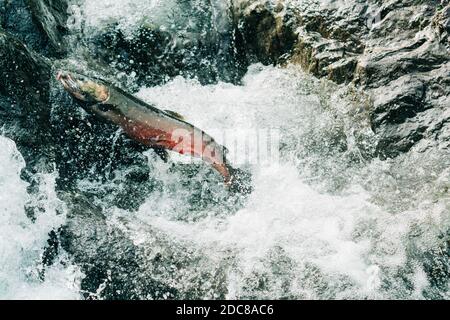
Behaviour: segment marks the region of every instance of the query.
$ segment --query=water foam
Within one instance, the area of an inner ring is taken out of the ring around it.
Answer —
[[[134,0],[126,0],[122,1],[110,0],[82,1],[72,5],[72,26],[79,26],[81,21],[90,31],[103,28],[109,25],[113,24],[127,36],[131,36],[136,29],[143,26],[156,26],[163,31],[171,29],[174,33],[181,32],[181,26],[190,32],[198,32],[196,24],[199,17],[188,14],[194,12],[198,14],[204,14],[210,10],[217,22],[222,21],[221,17],[227,6],[227,1],[219,0],[208,1],[200,0],[193,0],[185,2],[174,0],[152,0],[148,1]],[[221,30],[223,26],[219,25],[215,26]]]
[[[88,27],[98,27],[107,24],[111,22],[118,23],[119,27],[124,30],[128,30],[135,27],[140,23],[144,23],[146,19],[154,19],[162,15],[160,11],[170,6],[167,1],[153,0],[148,1],[130,0],[120,1],[110,0],[102,1],[85,1],[79,6],[83,13],[83,19]]]
[[[221,83],[204,87],[195,81],[178,78],[164,86],[142,89],[139,94],[141,98],[162,108],[176,111],[206,131],[230,128],[275,126],[280,128],[286,141],[295,143],[293,148],[284,148],[283,161],[253,167],[255,189],[244,207],[235,213],[223,216],[210,215],[199,221],[192,222],[180,221],[173,212],[182,210],[184,200],[183,191],[162,197],[150,197],[136,215],[117,211],[114,223],[119,224],[126,219],[128,227],[132,225],[133,237],[145,247],[145,234],[154,228],[203,252],[206,256],[233,260],[233,267],[228,270],[228,298],[419,298],[430,284],[421,261],[426,251],[439,250],[439,235],[448,225],[448,198],[440,198],[438,202],[404,208],[399,214],[389,210],[390,192],[382,183],[366,190],[360,180],[363,173],[381,176],[391,164],[401,169],[401,162],[387,163],[377,160],[366,163],[349,163],[348,153],[355,153],[351,143],[354,139],[345,119],[345,110],[353,110],[354,106],[344,99],[339,88],[322,93],[320,82],[302,74],[296,67],[284,69],[254,65],[240,86]],[[333,172],[346,171],[350,178],[332,193],[324,192],[320,184],[310,183],[316,178],[335,189]],[[334,147],[326,141],[337,132],[347,141],[348,151],[326,153]],[[341,117],[329,108],[330,101],[337,103],[342,112]],[[389,200],[383,203],[374,202],[374,194],[385,196]],[[304,150],[304,145],[324,143],[325,147]],[[313,163],[324,171],[310,170],[303,163]],[[418,228],[423,230],[411,238]]]
[[[39,193],[35,198],[27,193],[27,184],[20,179],[20,173],[25,164],[13,141],[0,136],[0,186],[0,298],[7,299],[79,299],[78,270],[66,262],[62,263],[64,258],[60,257],[60,261],[45,271],[45,280],[42,279],[42,256],[44,247],[46,246],[49,232],[58,227],[65,221],[65,214],[56,212],[61,205],[56,196],[54,182],[54,175],[40,175],[41,180]],[[34,222],[25,214],[25,203],[31,203],[41,209]]]

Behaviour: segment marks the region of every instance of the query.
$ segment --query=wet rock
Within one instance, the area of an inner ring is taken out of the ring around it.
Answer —
[[[45,55],[60,56],[66,52],[66,45],[63,37],[66,33],[67,9],[67,0],[16,0],[12,1],[6,0],[0,0],[0,22],[3,29],[14,35],[32,49]]]
[[[411,38],[400,41],[393,46],[391,45],[382,47],[378,44],[372,43],[363,56],[359,60],[357,71],[356,82],[366,87],[380,87],[388,83],[393,80],[408,74],[428,72],[438,68],[449,60],[448,52],[443,44],[441,44],[435,34],[429,31],[416,34]]]
[[[3,94],[11,97],[18,101],[30,101],[28,102],[38,101],[44,103],[48,102],[49,89],[48,86],[50,75],[50,64],[48,60],[31,51],[23,43],[13,36],[0,31],[0,63],[2,75],[0,79],[0,89]]]
[[[372,122],[374,129],[380,136],[380,142],[377,148],[379,155],[392,157],[407,151],[418,142],[424,139],[429,140],[431,145],[436,144],[442,148],[449,146],[446,130],[449,119],[450,93],[450,62],[437,69],[423,73],[417,73],[401,77],[382,87],[369,91],[375,98],[372,111]]]
[[[51,158],[51,148],[45,146],[50,142],[49,125],[50,110],[49,103],[49,82],[51,65],[48,60],[30,50],[20,41],[15,37],[0,31],[0,125],[4,130],[5,134],[13,139],[29,165],[39,161],[37,154],[45,154]]]
[[[126,238],[122,232],[116,228],[108,227],[106,220],[101,209],[94,206],[80,197],[71,196],[68,203],[72,203],[69,211],[75,214],[70,215],[68,224],[63,229],[60,236],[62,248],[71,255],[74,261],[82,266],[85,277],[80,285],[86,299],[136,299],[140,297],[159,298],[164,294],[169,298],[174,298],[175,290],[154,281],[150,278],[143,275],[138,262],[138,253],[136,248],[130,240]],[[112,245],[116,250],[111,251]]]
[[[68,0],[42,0],[38,1],[32,0],[27,0],[27,4],[29,7],[35,23],[39,28],[47,41],[51,51],[57,55],[64,55],[67,51],[67,44],[64,37],[67,33],[68,7]]]
[[[372,128],[380,137],[377,154],[383,157],[392,157],[409,150],[423,139],[443,147],[448,146],[446,138],[438,138],[440,129],[446,137],[446,109],[450,105],[448,87],[450,52],[449,23],[450,19],[450,6],[447,1],[431,0],[425,1],[403,0],[377,1],[303,1],[299,2],[234,0],[233,7],[236,23],[243,40],[242,47],[253,54],[256,60],[266,63],[279,63],[285,61],[300,65],[306,71],[322,78],[327,78],[339,84],[352,84],[364,90],[374,101],[370,109]]]
[[[60,234],[61,247],[70,254],[74,262],[80,265],[85,276],[80,286],[86,299],[186,299],[223,298],[226,292],[224,270],[227,264],[221,263],[214,263],[197,251],[190,249],[181,243],[175,243],[165,234],[141,224],[137,225],[130,223],[126,217],[112,218],[111,213],[95,205],[81,195],[67,194],[61,195],[69,205],[70,214],[69,221]],[[134,239],[132,235],[143,231],[138,239]],[[220,292],[223,295],[211,296],[213,291]],[[204,279],[214,279],[209,283]]]
[[[416,76],[411,76],[407,75],[400,78],[389,83],[389,86],[385,86],[373,90],[374,102],[374,106],[372,116],[372,123],[377,128],[386,123],[395,124],[404,123],[407,119],[411,119],[420,112],[424,111],[426,108],[424,99],[425,99],[426,90],[424,82]]]
[[[433,19],[432,23],[434,28],[438,31],[438,33],[442,35],[443,34],[450,34],[450,5],[447,5],[446,7],[439,11]]]
[[[356,54],[361,53],[364,48],[356,33],[360,32],[360,28],[366,28],[349,9],[336,15],[336,11],[318,9],[314,12],[307,2],[298,4],[298,6],[282,1],[239,1],[234,1],[235,23],[238,27],[238,31],[242,38],[241,50],[248,53],[259,61],[266,63],[279,63],[287,60],[300,65],[307,71],[319,77],[327,77],[339,83],[348,82],[353,79],[352,74],[356,66]],[[250,59],[253,63],[256,59]]]
[[[25,43],[31,48],[35,50],[42,50],[45,46],[45,42],[41,34],[33,23],[32,15],[25,1],[26,0],[18,0],[12,1],[4,0],[0,0],[0,20],[2,28],[12,34]]]
[[[256,2],[236,1],[233,16],[236,33],[238,37],[237,49],[241,52],[241,55],[246,57],[248,63],[259,61],[265,63],[277,63],[280,57],[289,52],[293,47],[296,37],[291,19],[292,13],[286,11],[284,5],[279,1],[276,6],[268,2]]]

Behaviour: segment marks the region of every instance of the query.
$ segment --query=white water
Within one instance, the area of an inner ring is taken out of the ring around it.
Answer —
[[[242,209],[232,215],[216,217],[214,212],[203,220],[192,222],[178,221],[177,216],[187,204],[182,188],[171,195],[150,197],[136,215],[118,210],[111,218],[113,224],[129,230],[130,237],[141,246],[149,245],[145,235],[156,229],[161,231],[176,243],[182,242],[214,260],[232,259],[235,263],[227,275],[227,298],[257,297],[264,298],[423,298],[422,292],[429,284],[419,258],[413,256],[439,248],[438,235],[449,227],[449,198],[444,197],[432,203],[428,200],[395,214],[388,209],[390,203],[374,204],[373,195],[363,189],[360,175],[370,173],[375,176],[383,175],[392,164],[401,170],[401,163],[374,161],[351,173],[356,176],[336,195],[319,192],[322,188],[320,183],[312,187],[307,184],[312,173],[299,170],[302,166],[294,157],[315,131],[318,140],[327,139],[326,131],[343,121],[320,103],[320,82],[303,75],[297,68],[281,69],[256,65],[252,67],[241,86],[225,84],[202,86],[194,81],[178,78],[164,86],[140,90],[139,97],[164,109],[170,109],[178,112],[207,131],[220,129],[275,126],[281,128],[286,139],[298,139],[300,147],[285,153],[282,162],[253,167],[255,189]],[[420,248],[413,252],[409,251],[416,241],[410,239],[414,230],[424,228],[419,237]],[[331,157],[337,171],[346,161],[344,155]],[[396,273],[401,271],[411,284],[408,294]],[[383,191],[384,185],[372,187],[387,197],[395,182]],[[329,99],[339,103],[346,103],[337,90]],[[268,282],[264,289],[257,289],[262,277]],[[320,153],[302,161],[320,161]],[[448,185],[448,171],[438,178]],[[175,179],[172,174],[165,172],[163,163],[159,170]],[[330,160],[325,153],[322,161],[327,165]],[[391,287],[382,287],[383,281],[390,281]],[[350,146],[355,137],[347,136]],[[351,107],[341,105],[339,109],[344,110]]]
[[[82,4],[81,9],[85,17],[85,22],[88,27],[98,27],[99,25],[106,24],[112,21],[119,23],[119,29],[131,31],[141,23],[149,22],[148,19],[161,16],[160,11],[173,7],[173,3],[162,2],[158,0],[143,1],[129,0],[124,1],[87,1]]]
[[[124,34],[131,37],[136,29],[141,26],[156,26],[162,30],[171,30],[176,33],[185,31],[192,32],[198,32],[201,30],[196,30],[196,23],[201,17],[195,16],[191,13],[203,14],[209,10],[211,5],[216,19],[221,17],[221,13],[226,9],[228,1],[218,0],[214,0],[206,4],[203,0],[178,1],[176,0],[151,0],[147,1],[135,0],[129,0],[119,1],[113,0],[91,1],[75,1],[73,2],[80,5],[74,5],[70,8],[74,14],[71,20],[71,27],[76,28],[80,26],[80,20],[90,31],[103,28],[111,23],[117,24],[117,28],[121,30]],[[224,26],[215,26],[220,29]]]
[[[0,135],[0,272],[0,299],[79,299],[78,275],[77,268],[66,263],[62,265],[63,255],[59,256],[60,261],[46,271],[46,281],[40,281],[39,273],[42,269],[42,254],[47,242],[49,232],[63,224],[65,220],[65,214],[57,215],[56,211],[60,204],[56,196],[54,186],[54,176],[48,175],[42,177],[39,195],[34,198],[28,195],[26,190],[27,184],[20,179],[20,172],[25,164],[23,159],[12,141]],[[41,207],[43,212],[39,213],[34,223],[26,216],[24,204],[33,202],[34,206]]]
[[[240,86],[221,83],[204,87],[193,80],[178,78],[163,86],[142,89],[138,96],[162,109],[171,109],[182,114],[190,121],[206,130],[275,127],[281,128],[283,138],[295,145],[285,150],[280,162],[252,166],[254,191],[236,213],[220,207],[202,214],[196,211],[209,209],[188,209],[189,190],[179,184],[180,173],[169,172],[169,166],[153,158],[148,165],[158,169],[156,174],[173,189],[166,194],[152,193],[137,213],[114,210],[109,214],[109,225],[122,230],[140,248],[155,247],[153,235],[155,230],[164,235],[167,245],[176,247],[181,244],[191,252],[193,261],[199,251],[211,268],[217,268],[226,261],[225,280],[227,298],[277,298],[312,299],[321,298],[344,299],[367,298],[424,298],[423,293],[430,285],[422,265],[423,253],[439,251],[442,241],[438,237],[449,228],[449,198],[442,191],[449,186],[448,169],[425,182],[434,165],[439,166],[440,157],[424,159],[414,152],[394,161],[376,160],[351,167],[348,163],[347,154],[357,153],[349,127],[346,110],[353,108],[345,98],[341,89],[323,92],[328,86],[305,75],[295,67],[284,69],[254,65]],[[80,274],[72,265],[57,263],[47,271],[45,283],[38,279],[42,253],[49,231],[64,223],[64,215],[57,216],[56,208],[61,205],[54,192],[54,176],[44,176],[43,190],[45,209],[34,224],[26,217],[23,207],[30,199],[26,192],[26,185],[18,176],[24,164],[13,143],[1,137],[0,169],[1,253],[0,296],[8,298],[78,298]],[[346,152],[329,155],[321,148],[306,151],[305,145],[322,140],[327,147],[330,135],[344,131],[350,147]],[[193,286],[191,274],[179,273],[174,287],[181,289]],[[424,184],[402,185],[410,172],[412,162]],[[335,180],[343,173],[349,176],[343,186],[333,192]],[[391,205],[407,201],[408,205],[392,210]],[[196,217],[201,219],[185,219],[186,211]],[[212,288],[206,299],[217,296]],[[188,272],[198,272],[200,264]],[[407,198],[403,199],[404,188],[408,191]],[[389,173],[392,169],[398,174],[394,177]]]

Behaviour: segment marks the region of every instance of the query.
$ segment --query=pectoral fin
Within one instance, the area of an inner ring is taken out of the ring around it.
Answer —
[[[182,120],[184,121],[185,119],[183,116],[176,112],[169,110],[164,110],[164,112],[173,117],[177,119]]]

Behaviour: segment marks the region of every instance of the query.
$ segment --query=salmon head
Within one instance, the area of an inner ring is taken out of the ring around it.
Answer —
[[[59,71],[56,78],[63,86],[67,92],[77,100],[87,104],[91,104],[106,103],[110,96],[110,92],[109,87],[106,82],[102,80],[75,73],[63,71]]]

